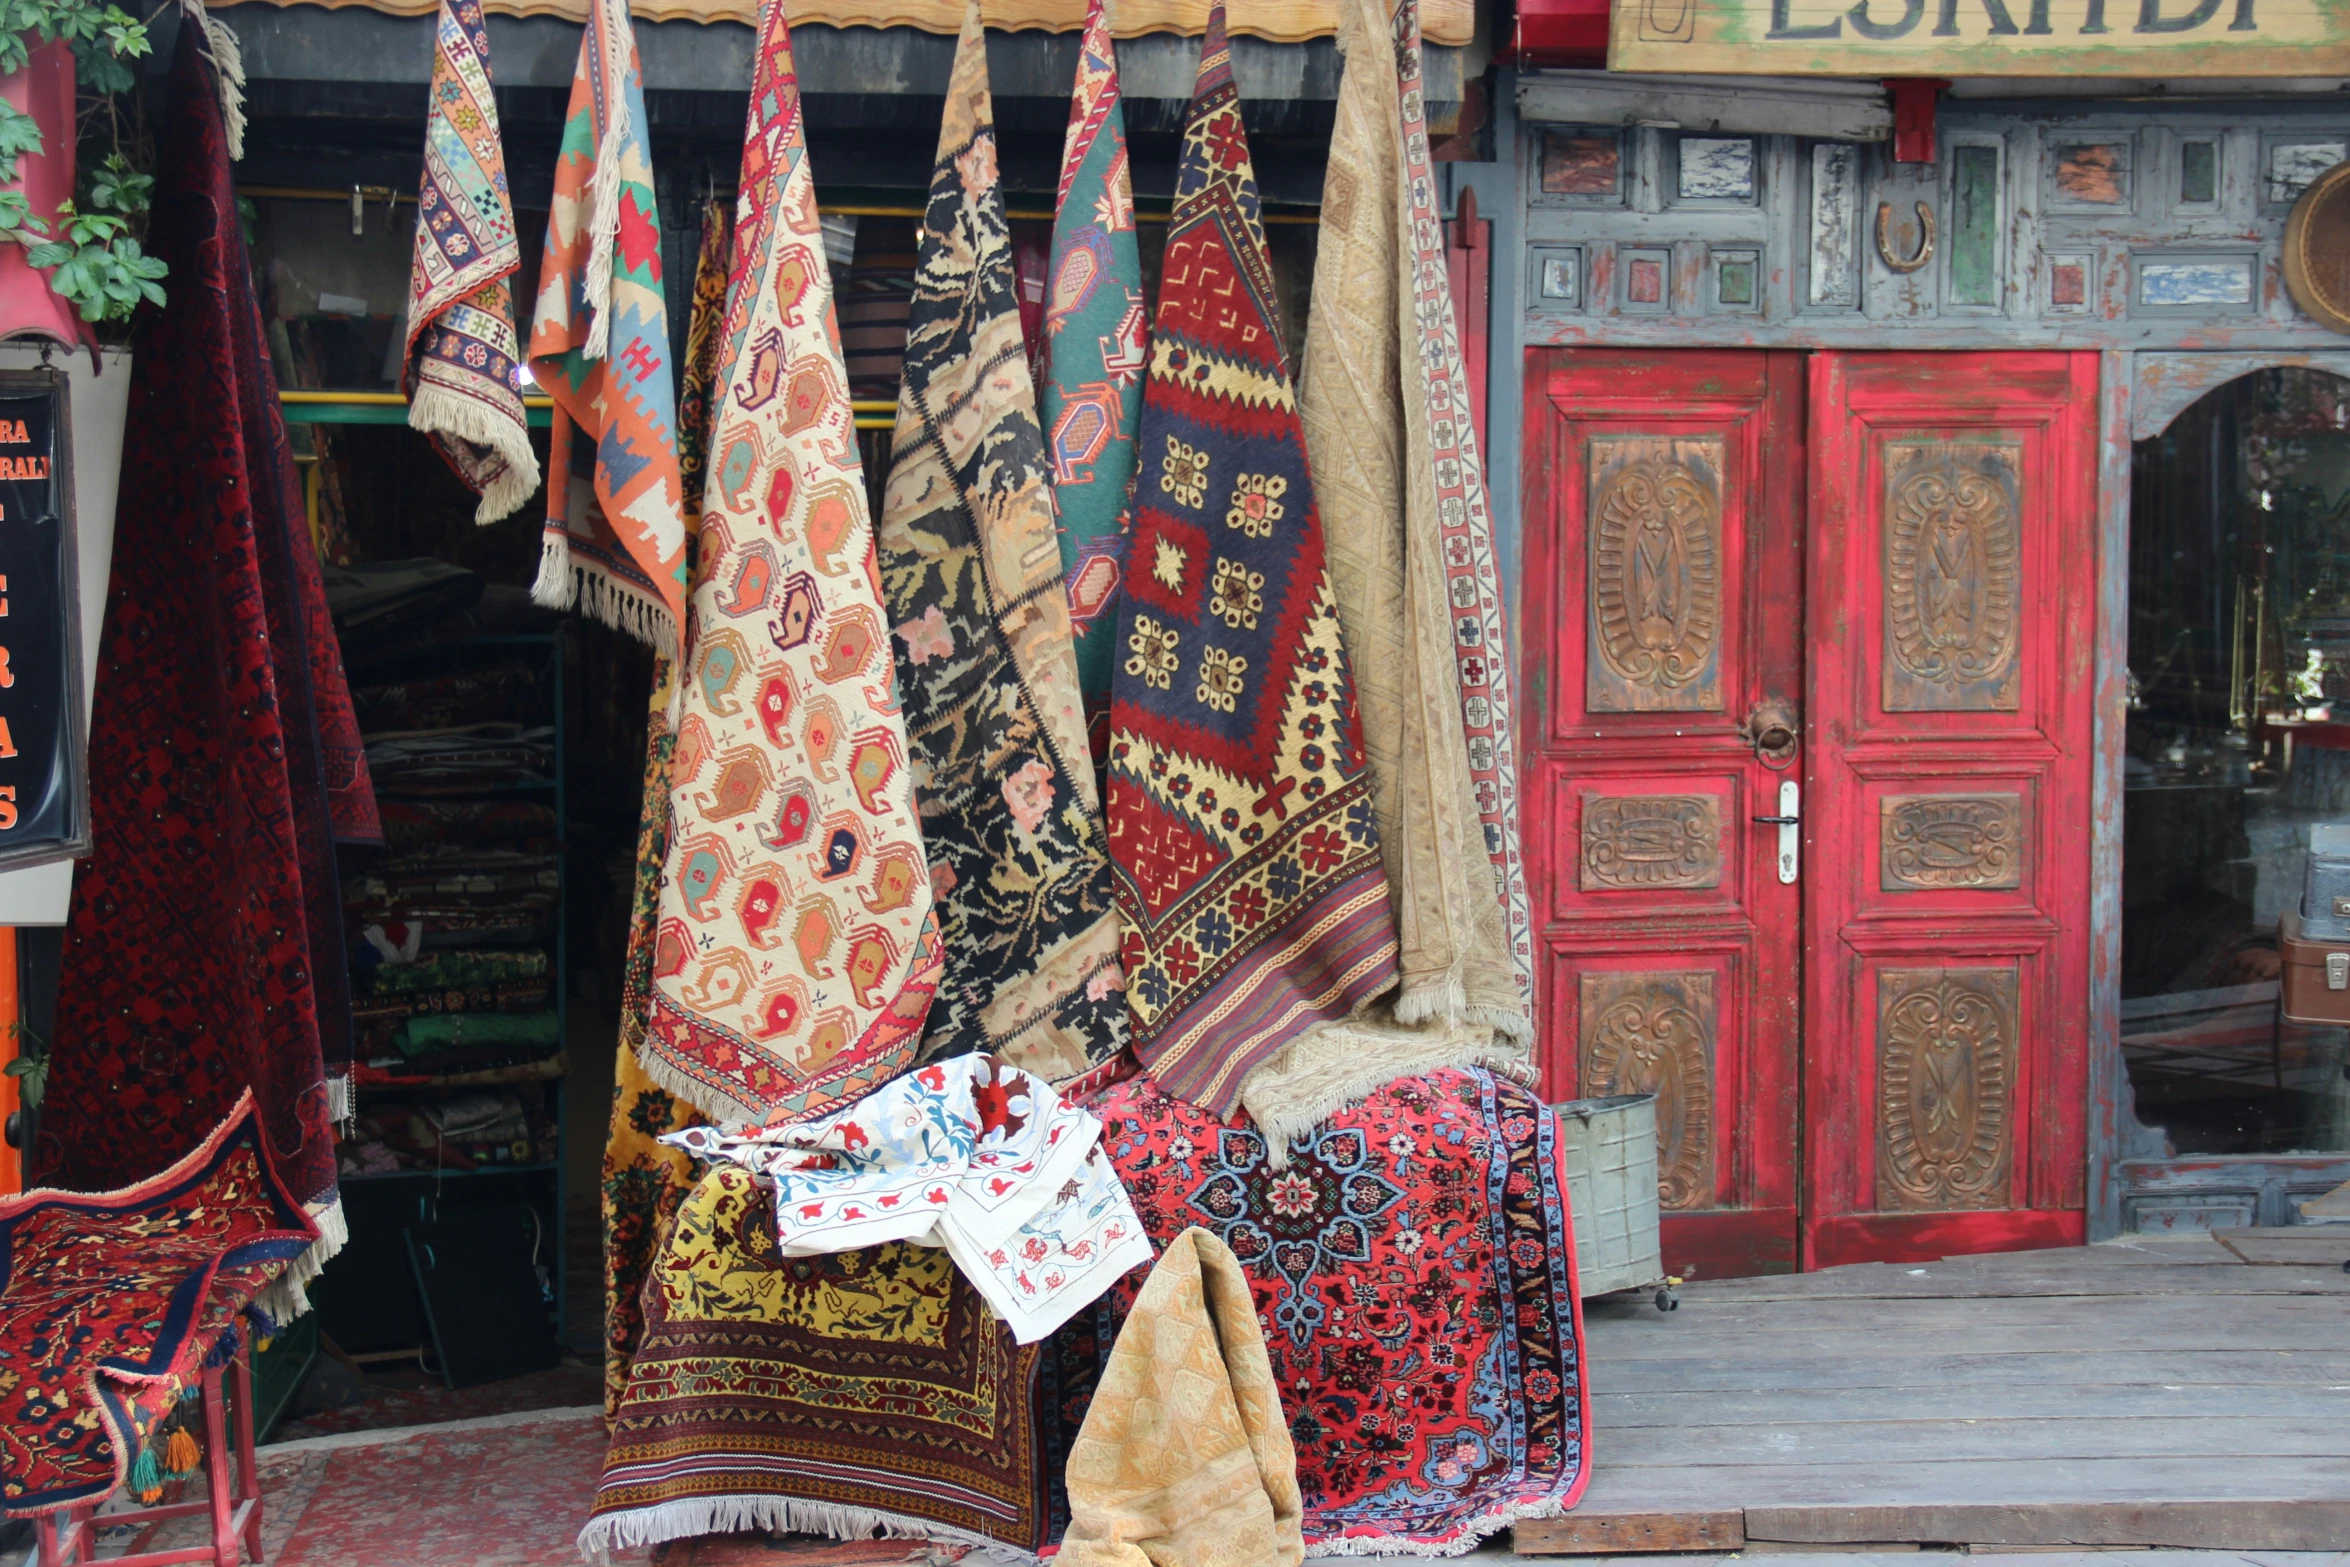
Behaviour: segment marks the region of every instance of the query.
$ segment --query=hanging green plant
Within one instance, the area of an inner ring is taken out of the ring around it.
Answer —
[[[144,253],[139,240],[152,192],[153,178],[138,172],[121,150],[120,117],[111,113],[111,99],[136,90],[137,76],[131,62],[150,54],[147,26],[116,6],[80,0],[0,0],[0,76],[27,68],[34,48],[63,40],[72,47],[78,86],[106,104],[116,146],[85,175],[78,198],[60,203],[52,222],[34,215],[22,190],[0,190],[0,241],[23,244],[29,264],[47,275],[51,288],[87,322],[127,321],[142,302],[164,303],[165,263]],[[35,118],[0,99],[0,185],[18,181],[21,159],[45,153],[44,135]]]

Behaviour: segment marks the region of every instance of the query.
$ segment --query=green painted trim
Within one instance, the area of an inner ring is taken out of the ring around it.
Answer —
[[[408,411],[403,404],[311,402],[281,404],[284,420],[289,424],[333,424],[406,425]],[[544,407],[526,407],[526,423],[532,428],[550,427],[552,410]]]

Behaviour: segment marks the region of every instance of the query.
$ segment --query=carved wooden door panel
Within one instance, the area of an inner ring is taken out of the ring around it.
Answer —
[[[2097,355],[2060,353],[1816,355],[1811,366],[1810,687],[1806,803],[1805,1265],[1931,1259],[1960,1252],[2074,1244],[2082,1240]]]
[[[1779,878],[1778,829],[1753,819],[1777,814],[1780,785],[1798,776],[1793,736],[1766,761],[1742,730],[1765,702],[1800,697],[1804,356],[1755,352],[1548,350],[1529,359],[1525,613],[1530,711],[1524,825],[1539,935],[1537,983],[1546,1089],[1552,1099],[1638,1091],[1657,1092],[1666,1267],[1709,1277],[1787,1270],[1796,1266],[1799,888]]]

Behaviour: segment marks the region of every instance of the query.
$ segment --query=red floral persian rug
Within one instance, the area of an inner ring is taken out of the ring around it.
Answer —
[[[146,1433],[208,1359],[231,1348],[238,1318],[261,1290],[317,1239],[317,1231],[271,1167],[253,1100],[247,1094],[223,1125],[183,1160],[148,1180],[118,1192],[82,1196],[43,1188],[0,1202],[0,1366],[0,1502],[11,1515],[49,1512],[103,1496],[120,1484]]]
[[[1296,1452],[1308,1554],[1456,1554],[1515,1520],[1560,1515],[1578,1501],[1589,1472],[1588,1411],[1570,1221],[1554,1114],[1523,1086],[1476,1067],[1398,1080],[1290,1143],[1286,1169],[1270,1168],[1266,1141],[1246,1120],[1223,1122],[1137,1078],[1116,1087],[1093,1106],[1105,1125],[1103,1144],[1159,1248],[1196,1223],[1225,1240],[1247,1271]],[[1144,1275],[1131,1273],[1101,1310],[1115,1318],[1129,1308]],[[1064,1347],[1058,1369],[1074,1385],[1093,1372]],[[1097,1326],[1089,1345],[1098,1364],[1113,1340]],[[1064,1420],[1083,1401],[1061,1390]]]

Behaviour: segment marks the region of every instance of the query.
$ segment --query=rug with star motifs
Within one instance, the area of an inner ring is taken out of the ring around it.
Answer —
[[[1349,666],[1334,602],[1295,395],[1278,327],[1259,202],[1220,4],[1211,12],[1183,146],[1139,430],[1140,468],[1113,677],[1107,792],[1134,1051],[1169,1092],[1227,1115],[1249,1071],[1320,1022],[1345,1017],[1395,983],[1397,949]]]

